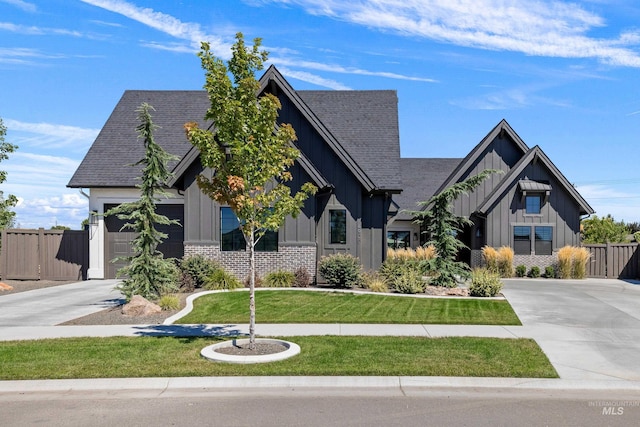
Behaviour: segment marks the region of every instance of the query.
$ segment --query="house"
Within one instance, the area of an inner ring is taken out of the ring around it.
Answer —
[[[468,196],[461,197],[454,202],[454,213],[472,219],[473,225],[465,229],[459,237],[471,250],[460,253],[460,258],[474,267],[482,264],[481,248],[485,246],[496,247],[507,246],[513,248],[515,253],[514,265],[538,266],[542,268],[554,264],[556,251],[565,245],[580,246],[580,222],[583,217],[595,213],[592,208],[551,161],[538,145],[530,149],[506,121],[502,119],[464,159],[400,159],[403,187],[403,193],[395,198],[403,209],[418,210],[417,202],[426,200],[450,186],[488,169],[498,170],[502,172],[493,174]],[[423,242],[419,240],[420,230],[409,215],[402,212],[387,225],[391,245],[413,247]]]
[[[293,179],[290,184],[295,192],[304,182],[313,182],[319,189],[316,195],[308,198],[298,218],[289,218],[278,231],[265,235],[256,250],[258,274],[279,270],[293,270],[303,267],[315,276],[317,263],[323,256],[339,253],[349,253],[359,258],[365,269],[376,269],[385,260],[387,247],[408,246],[415,247],[423,241],[421,231],[403,209],[417,209],[416,202],[423,201],[450,185],[487,168],[504,170],[504,175],[494,175],[471,195],[456,202],[455,213],[470,217],[475,224],[460,236],[471,249],[463,258],[473,265],[479,264],[481,246],[512,246],[527,263],[546,261],[556,249],[567,244],[578,245],[580,216],[594,212],[538,146],[529,149],[504,120],[500,123],[463,159],[401,159],[396,92],[389,90],[359,91],[295,91],[273,65],[260,79],[262,93],[272,93],[281,100],[280,122],[291,124],[296,131],[301,155],[292,169]],[[201,193],[196,183],[196,175],[213,173],[201,166],[198,152],[186,139],[182,124],[196,120],[202,128],[211,125],[201,120],[210,104],[205,91],[126,91],[68,184],[72,188],[89,189],[90,235],[89,278],[113,278],[121,265],[110,260],[130,253],[131,233],[121,230],[123,223],[116,218],[100,216],[112,206],[137,199],[140,168],[129,166],[144,156],[144,148],[137,140],[135,110],[144,102],[154,106],[155,140],[178,159],[169,165],[175,175],[167,184],[173,197],[159,201],[158,212],[176,220],[183,226],[169,226],[162,229],[169,236],[159,248],[168,258],[199,254],[215,259],[242,279],[247,275],[248,255],[235,216],[228,207],[219,205]]]
[[[387,220],[398,211],[392,197],[401,191],[399,171],[399,136],[396,92],[388,90],[376,91],[295,91],[273,65],[260,77],[261,91],[275,94],[283,104],[278,121],[292,124],[297,134],[300,157],[292,169],[293,179],[290,184],[294,190],[306,182],[313,182],[319,189],[316,195],[308,199],[299,217],[288,219],[278,232],[266,235],[257,249],[257,266],[259,274],[280,269],[293,270],[303,266],[314,276],[318,260],[323,256],[338,253],[348,253],[358,257],[366,269],[378,268],[386,254]],[[158,212],[180,221],[183,227],[171,226],[164,230],[170,236],[159,249],[167,256],[180,257],[184,255],[201,254],[217,260],[241,279],[247,274],[248,254],[238,232],[238,221],[228,207],[220,206],[199,191],[195,179],[198,174],[211,174],[211,170],[204,170],[199,160],[199,154],[186,139],[182,124],[203,117],[210,104],[205,91],[126,91],[68,184],[72,187],[90,189],[89,209],[96,215],[91,215],[89,278],[112,278],[120,266],[110,260],[129,253],[131,233],[121,230],[123,223],[116,218],[99,216],[113,205],[138,198],[136,186],[140,170],[130,165],[144,156],[142,144],[136,141],[136,109],[143,101],[154,107],[153,120],[160,127],[154,132],[155,141],[181,160],[169,165],[175,176],[168,184],[174,197],[160,201]],[[201,128],[210,125],[199,120]]]

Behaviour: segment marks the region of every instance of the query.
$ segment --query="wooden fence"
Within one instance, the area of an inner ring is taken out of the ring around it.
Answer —
[[[584,244],[583,246],[589,250],[591,254],[589,266],[588,276],[596,278],[607,278],[636,279],[640,278],[640,252],[638,243],[631,243],[627,244],[617,243],[612,244]]]
[[[0,278],[7,280],[86,280],[87,274],[89,248],[88,231],[64,230],[46,230],[41,229],[11,229],[2,231],[0,253]]]

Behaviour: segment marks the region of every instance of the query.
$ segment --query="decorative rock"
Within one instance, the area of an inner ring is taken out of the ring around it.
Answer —
[[[149,301],[143,297],[139,295],[134,295],[129,303],[125,304],[122,309],[122,313],[127,316],[137,317],[140,316],[145,316],[159,313],[162,311],[161,307],[156,304]]]
[[[7,284],[0,282],[0,291],[9,291],[14,289],[13,287]]]

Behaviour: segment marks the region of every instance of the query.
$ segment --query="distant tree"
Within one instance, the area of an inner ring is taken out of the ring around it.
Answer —
[[[145,146],[145,157],[132,166],[143,165],[141,183],[137,186],[141,192],[141,198],[134,202],[124,203],[106,212],[104,216],[115,215],[120,219],[127,221],[123,227],[138,233],[132,241],[133,255],[124,259],[130,263],[117,272],[117,277],[126,277],[118,288],[129,301],[133,295],[140,295],[148,299],[155,299],[164,294],[177,290],[176,266],[171,260],[165,259],[157,247],[168,236],[155,228],[155,224],[169,225],[179,223],[156,213],[156,202],[159,201],[158,196],[171,197],[162,187],[171,176],[166,163],[175,158],[154,141],[153,132],[155,127],[150,112],[154,108],[144,102],[136,111],[140,122],[137,131]]]
[[[296,139],[295,130],[288,124],[277,125],[278,112],[281,107],[279,99],[270,93],[257,97],[260,86],[254,72],[262,69],[268,53],[260,49],[261,39],[255,39],[253,49],[246,49],[242,33],[238,33],[232,51],[232,56],[227,65],[220,59],[213,56],[207,43],[203,43],[199,55],[206,77],[205,88],[212,103],[204,118],[215,123],[211,129],[199,129],[197,123],[185,123],[187,135],[192,144],[199,149],[202,165],[216,171],[210,179],[202,175],[197,176],[197,183],[202,192],[218,203],[229,206],[238,218],[243,235],[249,249],[250,289],[250,348],[255,348],[255,246],[267,231],[276,231],[284,222],[287,216],[297,216],[309,194],[314,194],[317,188],[306,182],[294,196],[285,182],[292,180],[292,174],[288,171],[300,154],[293,144]]]
[[[435,286],[457,287],[457,277],[465,279],[470,277],[470,269],[466,263],[455,261],[460,250],[467,248],[465,244],[456,237],[461,233],[465,226],[474,224],[467,218],[453,214],[453,202],[459,197],[471,192],[493,173],[500,173],[500,171],[492,170],[485,170],[477,175],[470,177],[466,180],[452,185],[429,199],[430,200],[418,203],[428,209],[417,211],[408,211],[414,218],[414,222],[420,225],[429,240],[424,246],[435,246],[437,256],[428,261],[431,269],[437,274],[432,281]]]
[[[51,227],[51,230],[71,230],[71,228],[67,226],[61,225],[55,225]]]
[[[629,232],[633,234],[640,232],[640,222],[636,222],[638,221],[629,223],[626,224],[629,229]]]
[[[581,224],[583,240],[584,243],[619,243],[629,241],[629,235],[632,234],[628,226],[621,221],[615,221],[613,217],[609,214],[606,216],[601,218],[596,215],[583,220]]]
[[[0,189],[0,230],[13,227],[15,219],[15,213],[10,209],[17,205],[18,200],[17,197],[13,195],[8,195],[5,199],[4,194]],[[1,118],[0,119],[0,162],[8,159],[10,153],[12,153],[19,148],[18,146],[5,142],[6,128]],[[0,185],[6,181],[7,173],[8,172],[0,170]]]

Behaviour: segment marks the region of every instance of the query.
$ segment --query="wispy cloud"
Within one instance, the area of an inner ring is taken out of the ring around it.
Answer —
[[[374,76],[411,81],[432,82],[436,82],[436,80],[422,77],[410,76],[389,72],[373,71],[365,70],[353,67],[346,67],[336,64],[331,64],[280,57],[278,58],[274,58],[270,61],[274,63],[280,68],[282,66],[297,66],[297,67],[335,73]]]
[[[317,85],[318,86],[324,87],[336,90],[349,90],[350,88],[344,84],[309,73],[302,71],[291,70],[286,67],[278,67],[278,69],[281,73],[287,77],[296,79]]]
[[[147,8],[139,7],[126,1],[120,0],[80,0],[86,3],[116,13],[141,23],[168,35],[183,40],[188,41],[194,49],[199,49],[201,41],[208,41],[213,53],[223,58],[230,58],[230,44],[218,36],[206,33],[198,23],[184,22],[170,15]],[[160,44],[154,44],[150,47],[158,48]]]
[[[12,32],[25,35],[60,35],[67,36],[80,37],[82,36],[81,32],[64,29],[56,28],[52,28],[32,26],[28,26],[18,25],[6,22],[0,22],[0,30]]]
[[[495,50],[513,51],[535,56],[574,58],[592,58],[604,63],[619,66],[640,67],[640,55],[637,49],[640,42],[640,34],[636,31],[627,31],[609,38],[591,37],[589,32],[606,26],[605,19],[575,4],[555,1],[503,0],[363,0],[351,2],[340,0],[271,0],[271,3],[294,4],[303,8],[310,14],[321,15],[369,27],[414,37],[420,37],[461,46]]]
[[[72,147],[84,150],[94,141],[99,132],[99,129],[82,128],[74,126],[45,123],[31,123],[10,119],[5,119],[4,122],[12,137],[12,141],[19,145],[24,144],[30,146],[45,146],[48,148]],[[14,136],[13,132],[20,132]]]
[[[187,44],[176,43],[142,42],[142,45],[151,48],[176,52],[189,53],[199,49],[201,41],[209,41],[213,54],[225,59],[230,57],[230,43],[220,36],[208,34],[196,23],[184,22],[170,15],[147,8],[142,8],[122,0],[80,0],[86,3],[120,14],[176,38],[187,42]],[[272,60],[279,68],[287,66],[287,75],[294,78],[324,87],[345,89],[346,85],[306,72],[293,70],[293,68],[297,68],[346,74],[365,75],[405,80],[429,82],[434,82],[434,79],[404,75],[396,73],[372,71],[350,67],[286,58],[292,51],[286,48],[270,47],[271,51],[279,53],[281,56]]]
[[[630,192],[622,190],[612,185],[605,185],[593,184],[591,185],[579,185],[576,188],[585,199],[594,209],[597,215],[602,217],[610,214],[617,220],[623,220],[626,222],[640,221],[640,195]]]
[[[0,0],[0,2],[6,3],[17,7],[27,12],[35,12],[37,11],[37,7],[35,4],[31,3],[21,0]]]

